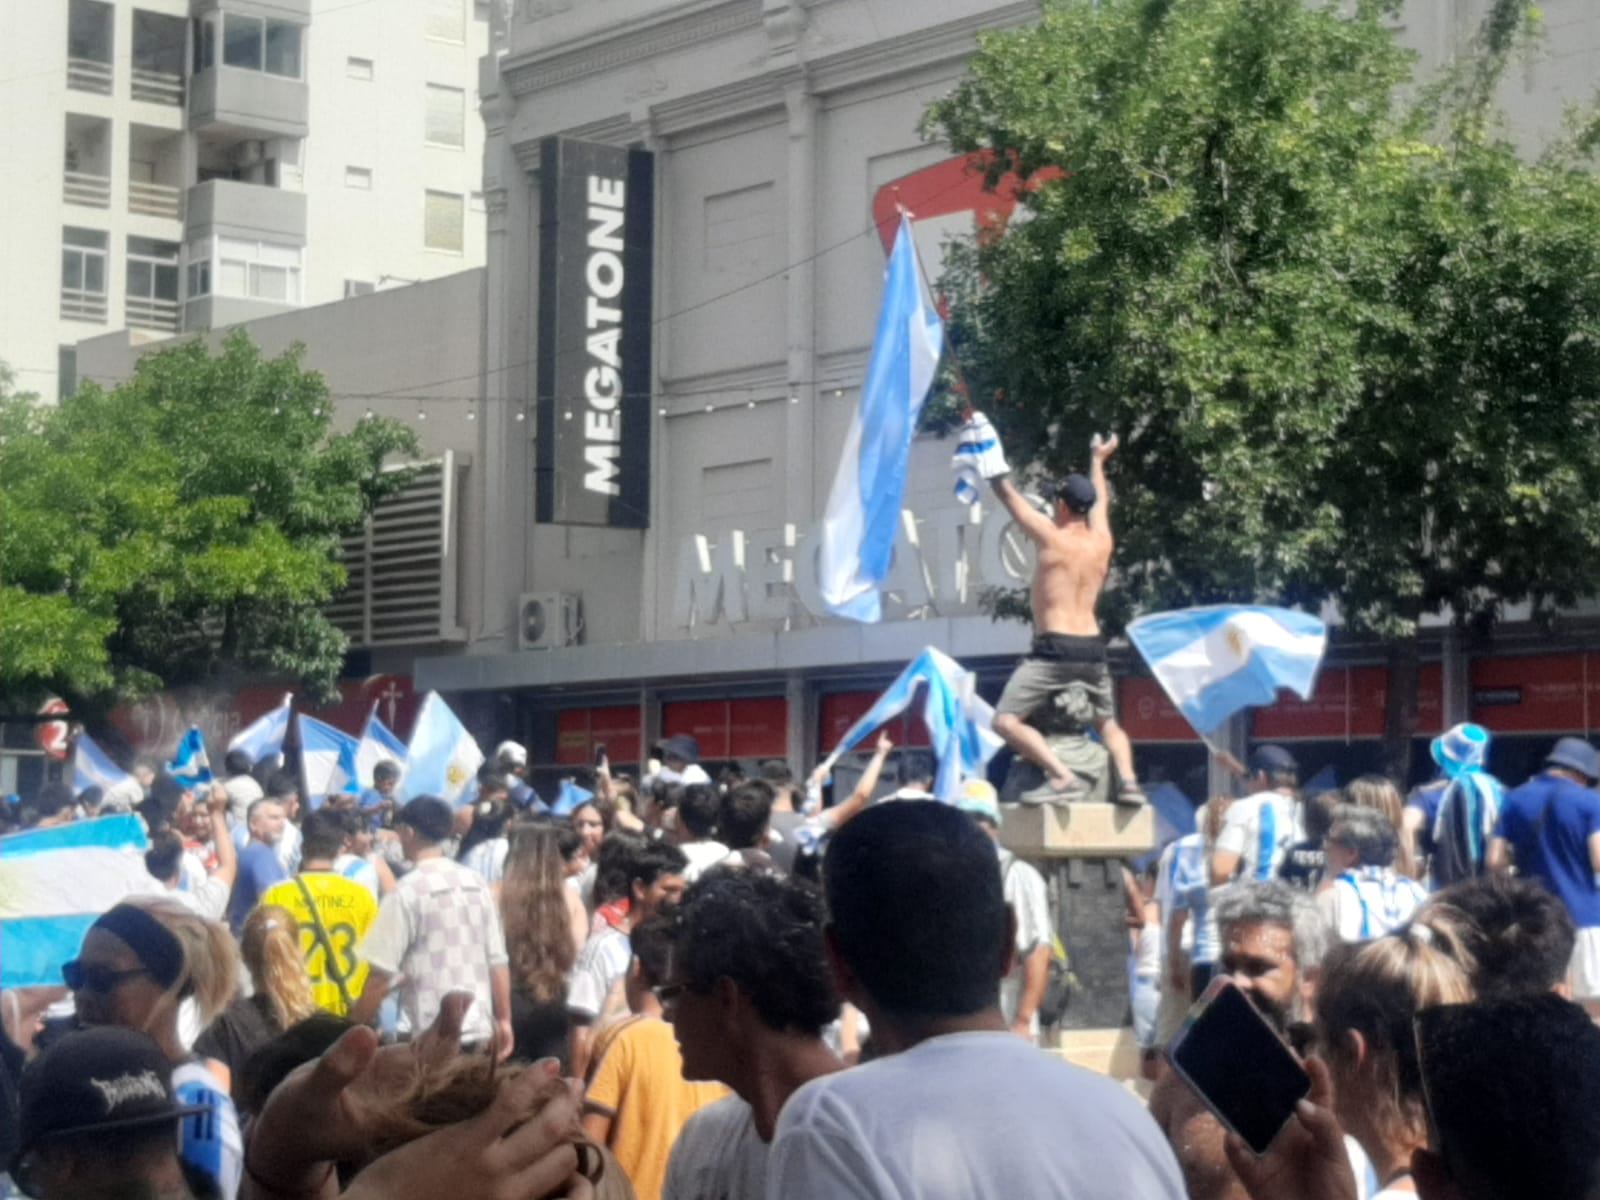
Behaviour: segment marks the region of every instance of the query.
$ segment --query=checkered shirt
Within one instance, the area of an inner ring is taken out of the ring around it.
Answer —
[[[475,998],[464,1019],[462,1042],[487,1042],[493,1031],[491,971],[508,963],[504,935],[490,887],[474,872],[449,859],[427,859],[399,881],[394,891],[382,901],[377,918],[358,952],[372,967],[405,977],[400,985],[401,1028],[420,1032],[433,1022],[448,991],[469,989]]]

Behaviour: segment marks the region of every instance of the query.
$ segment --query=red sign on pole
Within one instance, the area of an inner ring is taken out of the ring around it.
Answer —
[[[38,744],[47,756],[57,761],[63,761],[67,756],[70,730],[66,720],[39,722],[35,728],[35,737]],[[43,704],[39,710],[41,716],[64,715],[69,714],[70,708],[61,698],[52,697]]]

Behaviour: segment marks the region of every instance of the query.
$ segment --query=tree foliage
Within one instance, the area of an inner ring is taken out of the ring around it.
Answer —
[[[57,407],[0,391],[0,690],[12,711],[52,691],[92,711],[116,698],[191,683],[234,683],[248,674],[292,678],[317,695],[331,693],[348,646],[320,610],[346,580],[336,554],[341,536],[357,528],[381,499],[406,483],[406,473],[382,470],[386,458],[418,452],[413,432],[394,421],[367,419],[343,434],[331,432],[332,406],[322,377],[301,367],[299,351],[265,360],[243,332],[230,336],[215,357],[197,340],[143,357],[129,381],[108,391],[88,382]]]
[[[1051,0],[1037,27],[985,35],[963,83],[928,112],[928,128],[962,151],[992,151],[995,171],[1065,171],[1026,196],[1025,213],[1000,235],[956,249],[946,286],[955,298],[951,345],[1016,455],[1054,472],[1082,465],[1091,429],[1119,429],[1116,612],[1249,598],[1313,607],[1333,596],[1348,623],[1414,655],[1419,619],[1433,612],[1486,624],[1525,599],[1546,614],[1600,588],[1600,186],[1585,155],[1595,141],[1593,125],[1528,160],[1518,154],[1494,104],[1503,71],[1526,42],[1534,13],[1520,0],[1496,0],[1478,36],[1443,78],[1423,81],[1393,31],[1401,0],[1319,4],[1293,0]]]

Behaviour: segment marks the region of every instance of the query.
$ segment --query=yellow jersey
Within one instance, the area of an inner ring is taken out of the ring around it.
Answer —
[[[351,1003],[361,995],[369,972],[367,964],[356,957],[356,948],[376,919],[378,906],[370,890],[362,884],[332,871],[309,871],[269,888],[260,898],[259,904],[281,906],[293,914],[298,924],[301,945],[318,1007],[338,1016],[348,1015],[347,994]],[[306,904],[307,891],[315,904],[333,954],[332,970],[313,915]],[[344,980],[344,991],[339,988],[338,978]]]

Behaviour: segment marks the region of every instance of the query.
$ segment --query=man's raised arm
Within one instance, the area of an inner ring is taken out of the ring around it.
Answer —
[[[1031,503],[1010,481],[1009,476],[999,476],[990,481],[995,494],[999,497],[1015,523],[1034,541],[1042,543],[1048,540],[1054,529],[1052,522]]]
[[[1096,498],[1089,515],[1090,527],[1109,534],[1109,491],[1105,471],[1105,462],[1119,447],[1119,437],[1114,434],[1108,439],[1103,439],[1097,433],[1091,441],[1091,482],[1095,490]]]

